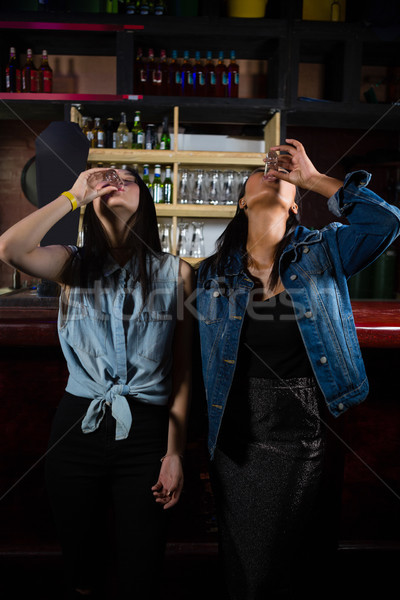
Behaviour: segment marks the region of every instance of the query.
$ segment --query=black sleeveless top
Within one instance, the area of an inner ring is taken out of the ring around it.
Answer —
[[[244,320],[241,334],[235,378],[262,377],[267,379],[305,377],[313,377],[313,373],[295,317],[293,305],[289,295],[284,291],[264,301],[255,301],[251,295]]]

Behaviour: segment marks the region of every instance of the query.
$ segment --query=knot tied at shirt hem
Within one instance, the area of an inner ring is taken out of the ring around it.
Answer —
[[[94,398],[89,406],[81,426],[83,433],[91,433],[97,429],[104,417],[106,405],[111,406],[111,413],[116,421],[116,431],[115,440],[122,440],[128,437],[132,422],[132,417],[130,407],[126,398],[130,393],[130,386],[122,384],[116,384],[111,387],[104,395]]]

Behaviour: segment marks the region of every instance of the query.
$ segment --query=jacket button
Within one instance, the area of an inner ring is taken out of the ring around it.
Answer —
[[[295,280],[297,279],[297,275],[293,274],[290,276],[290,280],[294,281]]]
[[[312,317],[312,313],[311,311],[307,311],[306,313],[305,311],[305,317],[308,319]]]
[[[337,407],[340,411],[344,409],[344,405],[343,403],[339,403]]]
[[[216,291],[213,292],[213,297],[217,298],[218,297],[220,296],[220,292]]]
[[[322,356],[320,359],[320,363],[322,364],[326,364],[327,362],[327,358],[326,356]]]
[[[305,246],[303,249],[303,253],[306,254],[309,252],[309,247]]]

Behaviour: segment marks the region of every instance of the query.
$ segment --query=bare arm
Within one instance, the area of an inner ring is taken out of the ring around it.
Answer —
[[[39,245],[46,233],[72,209],[71,202],[67,197],[61,195],[50,203],[34,212],[8,229],[0,238],[0,259],[12,266],[24,272],[33,276],[51,280],[58,281],[69,256],[68,250],[63,245],[56,245],[40,247]],[[78,207],[88,204],[97,196],[101,196],[115,189],[111,186],[95,189],[99,182],[99,173],[107,169],[90,169],[80,174],[70,191],[76,199]]]
[[[178,502],[183,486],[183,476],[182,459],[185,449],[187,424],[190,402],[191,372],[191,356],[193,319],[188,309],[183,307],[183,317],[178,318],[175,333],[173,355],[173,383],[169,411],[168,445],[166,455],[163,460],[158,481],[152,488],[156,501],[164,504],[164,508],[170,508]],[[194,273],[189,264],[180,260],[179,307],[177,311],[181,311],[183,301],[189,297],[194,287]]]

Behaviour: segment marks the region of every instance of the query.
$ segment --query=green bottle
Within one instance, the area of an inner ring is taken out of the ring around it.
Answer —
[[[171,166],[166,166],[166,172],[163,184],[164,184],[163,201],[164,203],[168,204],[172,204],[173,189],[173,185],[171,177]]]
[[[149,171],[149,164],[144,164],[143,169],[143,175],[142,179],[148,188],[150,192],[151,194],[152,192],[152,184],[150,180]]]
[[[164,117],[163,122],[162,131],[160,141],[160,149],[163,150],[170,150],[171,145],[171,141],[168,126],[168,117]]]
[[[141,124],[141,114],[140,110],[135,112],[134,123],[132,129],[132,149],[144,149],[144,131]]]
[[[154,176],[152,186],[154,203],[158,204],[159,203],[164,203],[164,199],[163,194],[164,185],[161,178],[161,165],[156,164],[154,170]]]

